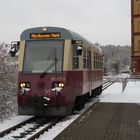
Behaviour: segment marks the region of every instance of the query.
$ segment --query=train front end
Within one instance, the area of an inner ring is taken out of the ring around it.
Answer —
[[[64,71],[64,47],[70,43],[70,40],[67,40],[65,37],[69,38],[67,32],[64,31],[57,28],[44,28],[38,27],[40,28],[34,28],[26,30],[21,34],[20,47],[19,63],[18,90],[18,115],[27,115],[50,116],[63,116],[68,115],[71,111],[73,104],[71,103],[75,100],[70,97],[66,96],[67,91],[66,90],[66,75]]]

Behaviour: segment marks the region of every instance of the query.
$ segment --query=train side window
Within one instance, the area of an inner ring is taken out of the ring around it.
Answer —
[[[82,46],[77,46],[77,51],[76,52],[78,56],[81,55],[82,55]]]
[[[74,56],[77,56],[82,55],[82,46],[80,45],[74,45],[73,48],[73,52]]]
[[[94,69],[96,69],[96,53],[94,51]]]
[[[102,57],[98,56],[99,66],[98,67],[100,70],[101,66],[101,62],[100,58]]]
[[[90,70],[91,66],[91,51],[89,49],[87,52],[87,68],[89,68]]]
[[[100,64],[99,57],[99,53],[97,56],[97,67],[99,70],[99,62]]]
[[[77,47],[79,46],[75,45],[73,47],[73,69],[78,69],[79,67],[79,54],[77,52]]]
[[[101,69],[103,69],[103,55],[101,58]]]
[[[138,14],[140,14],[140,4],[138,4]]]
[[[97,63],[97,69],[99,69],[99,56],[98,54],[96,59]]]
[[[86,60],[87,62],[86,55],[86,49],[87,48],[83,47],[83,68],[86,68]]]
[[[93,56],[92,60],[93,70],[94,68],[94,52],[93,50],[93,54],[92,58]]]
[[[100,56],[100,67],[102,70],[102,56]]]
[[[138,45],[137,50],[140,51],[140,40],[138,40]]]
[[[73,57],[73,69],[78,69],[79,67],[79,58],[77,57]]]

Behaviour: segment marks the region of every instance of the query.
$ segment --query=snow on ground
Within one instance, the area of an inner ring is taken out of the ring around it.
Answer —
[[[133,80],[135,81],[130,81],[128,82],[126,87],[124,91],[122,91],[122,82],[115,83],[111,86],[105,90],[103,92],[99,97],[93,99],[91,103],[90,101],[82,111],[75,115],[68,116],[68,117],[64,119],[51,129],[47,132],[46,132],[38,138],[40,139],[38,140],[52,140],[54,138],[62,131],[72,122],[79,116],[81,112],[83,112],[87,108],[94,102],[99,99],[101,103],[102,102],[110,102],[127,103],[136,103],[140,104],[140,80]],[[0,131],[1,131],[7,128],[11,125],[11,126],[16,123],[20,122],[20,121],[28,119],[30,117],[24,116],[18,116],[8,121],[4,121],[4,122],[0,124]]]
[[[12,117],[11,119],[3,121],[4,122],[0,123],[0,132],[2,132],[2,131],[7,129],[8,128],[12,127],[14,125],[19,124],[19,123],[24,121],[27,120],[33,116],[15,116],[17,117]]]
[[[123,93],[122,90],[122,83],[120,82],[121,83],[116,83],[112,85],[112,86],[108,88],[104,91],[103,92],[100,97],[100,102],[111,102],[126,103],[140,103],[140,81],[135,81],[137,80],[128,82],[124,91]]]

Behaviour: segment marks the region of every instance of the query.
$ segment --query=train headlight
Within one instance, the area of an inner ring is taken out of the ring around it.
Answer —
[[[48,28],[47,30],[47,27],[43,27],[42,30],[43,32],[47,32]]]
[[[59,82],[57,81],[58,82],[53,82],[52,84],[52,88],[58,88],[56,87],[63,88],[64,88],[64,83],[63,82]]]
[[[26,83],[25,85],[25,83],[20,83],[20,88],[25,88]]]
[[[64,87],[64,83],[59,83],[59,87],[62,88]]]
[[[31,86],[32,85],[28,82],[21,82],[20,84],[20,88],[23,88],[21,89],[26,88],[30,88]]]
[[[31,88],[31,84],[28,82],[26,82],[25,85],[26,88]]]

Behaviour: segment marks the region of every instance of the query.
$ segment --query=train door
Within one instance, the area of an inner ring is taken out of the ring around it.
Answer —
[[[88,81],[89,85],[88,83],[89,87],[89,94],[91,97],[92,91],[91,93],[92,89],[92,76],[91,63],[91,49],[88,49],[87,52],[87,61],[88,75]]]

